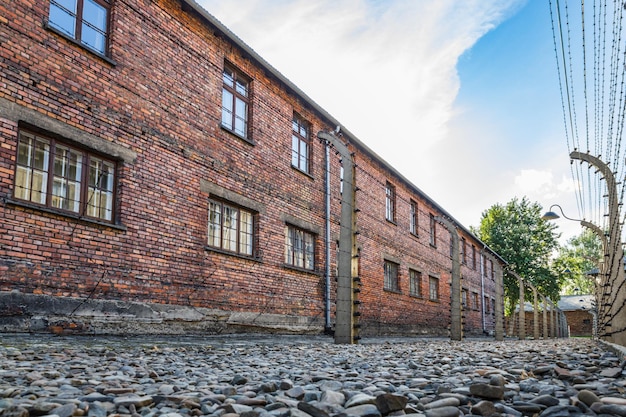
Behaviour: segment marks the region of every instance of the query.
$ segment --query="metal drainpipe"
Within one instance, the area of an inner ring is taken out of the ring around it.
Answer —
[[[481,308],[482,326],[483,334],[486,334],[486,329],[485,306],[485,286],[484,282],[485,276],[485,267],[484,265],[485,261],[484,248],[481,252],[480,261],[481,285],[481,300],[482,310]]]
[[[330,266],[330,243],[331,239],[330,224],[330,182],[331,178],[330,171],[330,146],[328,141],[325,141],[325,167],[326,171],[325,180],[325,334],[331,334],[332,330],[330,312],[330,295],[331,291]]]

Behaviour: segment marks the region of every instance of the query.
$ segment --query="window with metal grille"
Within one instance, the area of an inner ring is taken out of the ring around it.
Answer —
[[[384,289],[391,291],[399,291],[398,264],[390,261],[384,260]]]
[[[410,287],[409,289],[410,295],[417,297],[422,297],[422,291],[421,287],[422,273],[413,269],[409,269],[409,283]]]
[[[310,270],[315,270],[315,235],[307,231],[291,225],[286,225],[285,246],[285,262],[287,265]]]
[[[208,226],[208,246],[218,249],[246,256],[252,257],[254,253],[255,227],[255,215],[253,212],[226,202],[209,199]]]
[[[433,301],[438,301],[439,299],[439,280],[437,277],[431,276],[429,278],[429,299]]]
[[[418,234],[418,207],[417,202],[416,202],[412,200],[410,202],[410,233],[417,236]]]
[[[65,143],[63,141],[27,131],[21,130],[19,134],[14,189],[14,198],[54,209],[109,222],[114,222],[114,205],[116,166],[115,162]]]

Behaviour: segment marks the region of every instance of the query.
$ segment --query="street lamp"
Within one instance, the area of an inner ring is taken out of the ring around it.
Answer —
[[[557,204],[553,204],[545,214],[540,218],[544,220],[554,220],[561,217],[551,209],[557,207],[565,219],[579,222],[581,226],[588,228],[600,238],[603,248],[605,261],[610,258],[610,248],[607,236],[601,228],[590,222],[583,220],[571,218],[565,215],[561,206]],[[602,304],[602,294],[600,294],[601,286],[602,282],[595,280],[595,292],[596,304],[599,311]],[[602,273],[600,274],[607,276],[607,280],[609,275],[606,262],[601,262]],[[597,316],[593,318],[596,323],[594,327],[594,336],[597,336]],[[603,323],[602,328],[606,325]],[[601,272],[597,269],[598,272]]]

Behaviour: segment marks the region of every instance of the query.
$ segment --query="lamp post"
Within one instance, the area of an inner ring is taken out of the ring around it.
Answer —
[[[604,276],[608,279],[609,271],[606,270],[607,266],[607,261],[611,259],[610,247],[608,239],[606,235],[602,229],[593,223],[583,220],[571,218],[565,215],[561,206],[557,204],[552,204],[549,209],[542,217],[543,220],[554,220],[561,217],[551,209],[557,207],[564,218],[571,221],[575,221],[580,223],[580,225],[587,228],[597,235],[600,239],[602,244],[604,255],[604,260],[600,264],[600,275]],[[603,295],[599,293],[603,284],[596,281],[594,286],[596,302],[597,307],[599,312],[603,301]],[[598,325],[594,326],[597,330]],[[604,324],[600,327],[604,328]]]

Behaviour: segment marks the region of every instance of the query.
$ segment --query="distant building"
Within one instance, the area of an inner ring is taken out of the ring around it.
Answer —
[[[591,337],[593,334],[594,316],[595,312],[593,295],[563,295],[557,303],[557,307],[562,313],[567,323],[567,328],[571,337]],[[524,305],[525,317],[525,330],[527,337],[534,337],[534,317],[533,304],[527,301]],[[517,306],[514,317],[508,317],[506,321],[507,331],[507,335],[518,335],[519,329],[519,306]],[[538,308],[538,328],[540,337],[544,337],[543,312],[543,302],[540,302]],[[546,316],[547,336],[553,338],[552,329],[552,317],[549,304]],[[556,325],[560,324],[558,316],[555,314]],[[565,334],[562,336],[569,336]]]
[[[558,303],[558,308],[565,314],[569,328],[570,336],[575,337],[591,337],[593,334],[593,328],[595,308],[594,305],[595,295],[569,295],[567,296],[562,296]]]

